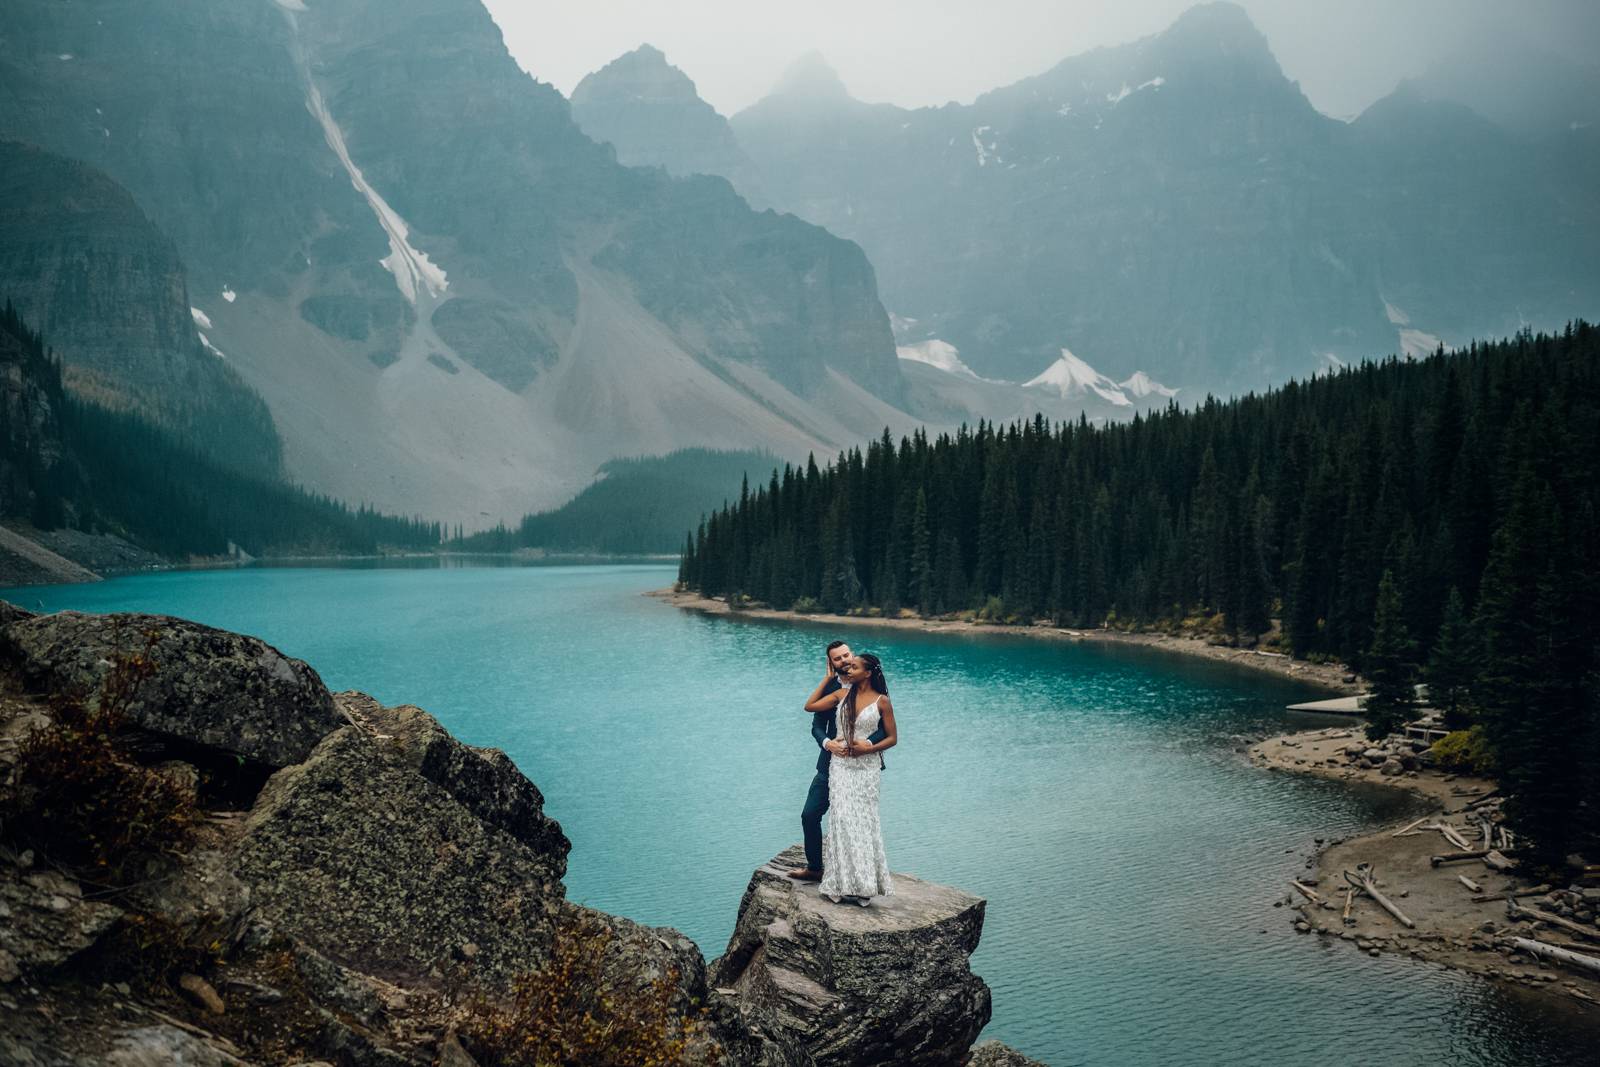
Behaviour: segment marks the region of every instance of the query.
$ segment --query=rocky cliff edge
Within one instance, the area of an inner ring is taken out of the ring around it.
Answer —
[[[709,967],[688,937],[574,905],[563,898],[568,842],[534,786],[501,751],[462,745],[419,707],[389,707],[360,692],[330,693],[314,669],[256,639],[161,615],[37,615],[0,603],[0,1064],[97,1065],[327,1063],[344,1067],[516,1063],[514,1043],[547,1040],[551,1029],[523,1016],[548,1001],[669,1018],[674,1029],[582,1062],[625,1062],[664,1051],[664,1062],[780,1065],[961,1064],[990,1014],[989,990],[967,967],[981,933],[983,900],[897,874],[897,895],[868,910],[830,905],[783,874],[797,860],[793,848],[755,870],[726,953]],[[116,822],[118,804],[170,826],[167,837],[141,836]]]

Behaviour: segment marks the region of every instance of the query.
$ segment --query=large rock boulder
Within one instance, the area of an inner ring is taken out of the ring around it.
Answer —
[[[466,745],[452,736],[430,714],[412,705],[386,707],[365,693],[346,691],[336,695],[337,706],[352,720],[385,745],[387,753],[445,791],[484,822],[511,835],[530,848],[558,863],[555,878],[565,876],[565,857],[570,846],[557,823],[543,815],[543,797],[537,787],[525,777],[506,754],[500,750]]]
[[[795,845],[756,870],[742,899],[737,924],[725,953],[712,964],[708,980],[720,996],[734,1003],[745,1025],[782,1051],[779,1062],[857,1067],[882,1064],[951,1065],[960,1064],[991,1014],[990,990],[968,967],[982,930],[986,902],[961,891],[895,873],[895,895],[874,899],[871,908],[834,904],[821,897],[815,885],[790,880],[786,872],[805,864],[801,848]]]
[[[420,774],[384,740],[351,725],[328,736],[304,762],[277,772],[261,791],[234,852],[234,868],[250,888],[254,913],[280,933],[295,937],[340,964],[393,981],[429,985],[464,968],[489,985],[501,985],[546,960],[564,890],[561,881],[568,844],[557,828],[552,849],[542,852],[481,819],[468,804]]]
[[[301,660],[290,658],[259,639],[168,616],[127,613],[103,615],[63,612],[12,621],[0,631],[0,656],[9,661],[29,688],[95,702],[119,658],[141,655],[150,659],[154,670],[138,684],[125,708],[129,719],[140,728],[188,744],[221,751],[276,768],[303,761],[320,740],[346,722],[316,671]]]

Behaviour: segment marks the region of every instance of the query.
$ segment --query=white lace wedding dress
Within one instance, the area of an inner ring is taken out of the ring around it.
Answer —
[[[879,817],[881,762],[877,755],[848,757],[832,755],[829,770],[829,830],[823,841],[823,876],[819,889],[824,896],[865,898],[892,894],[893,889],[882,838]],[[853,740],[864,745],[879,725],[880,716],[876,700],[858,711]],[[838,712],[836,734],[842,740],[846,717],[842,705]]]

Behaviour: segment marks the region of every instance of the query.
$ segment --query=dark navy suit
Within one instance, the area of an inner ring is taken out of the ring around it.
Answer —
[[[811,735],[820,749],[815,773],[802,814],[803,836],[807,867],[813,871],[822,871],[822,818],[829,806],[829,770],[832,754],[822,747],[824,742],[835,735],[837,726],[837,710],[831,710],[824,713],[811,713]],[[842,687],[835,676],[824,686],[822,696],[836,691]],[[888,736],[882,724],[867,739],[874,744]],[[886,766],[880,753],[880,767]]]

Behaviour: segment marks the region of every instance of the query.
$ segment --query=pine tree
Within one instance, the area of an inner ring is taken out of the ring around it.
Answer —
[[[923,615],[931,614],[934,599],[933,566],[931,555],[925,490],[920,487],[917,491],[911,531],[912,551],[910,564],[911,572],[911,594],[915,600],[918,612]]]
[[[1366,732],[1369,739],[1380,739],[1398,731],[1413,714],[1415,706],[1415,666],[1411,659],[1414,647],[1405,629],[1400,595],[1392,573],[1386,570],[1379,582],[1372,644],[1363,660],[1364,671],[1370,683],[1370,694],[1363,705],[1367,720]]]
[[[1454,731],[1468,726],[1465,705],[1476,675],[1477,652],[1460,591],[1452,586],[1448,597],[1439,631],[1430,654],[1424,675],[1430,705],[1443,713],[1445,727]]]

